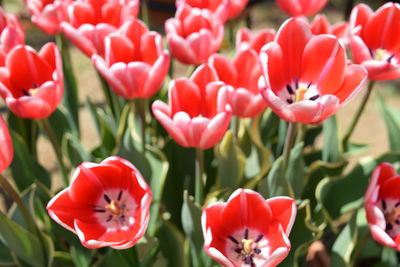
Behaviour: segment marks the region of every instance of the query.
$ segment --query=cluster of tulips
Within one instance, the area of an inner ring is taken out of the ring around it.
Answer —
[[[396,172],[400,159],[376,162],[369,184],[365,181],[363,204],[357,204],[352,219],[334,221],[329,206],[335,196],[328,191],[336,186],[335,181],[329,181],[330,187],[323,187],[322,178],[342,176],[347,156],[353,145],[350,139],[376,82],[400,79],[400,4],[388,2],[375,11],[365,4],[358,4],[352,9],[349,20],[332,25],[324,15],[317,14],[311,22],[306,16],[313,16],[325,7],[327,0],[276,0],[277,7],[291,16],[276,30],[264,29],[254,32],[246,27],[237,30],[231,58],[219,52],[226,35],[223,29],[239,20],[248,0],[177,0],[175,17],[165,21],[166,38],[149,28],[137,17],[148,18],[137,0],[25,0],[32,22],[46,33],[57,37],[57,43],[47,43],[38,51],[25,44],[25,33],[17,16],[0,11],[0,95],[10,112],[7,124],[0,115],[0,172],[4,173],[14,159],[12,172],[14,182],[0,174],[0,184],[15,203],[15,208],[22,216],[22,226],[14,226],[15,215],[1,215],[1,224],[16,227],[14,232],[5,227],[0,233],[0,247],[9,249],[15,263],[39,266],[44,262],[29,261],[29,255],[14,242],[20,237],[17,233],[28,229],[45,250],[50,250],[45,240],[49,237],[52,249],[69,251],[77,245],[63,239],[64,233],[36,211],[46,202],[48,215],[61,226],[76,234],[84,247],[91,249],[110,247],[114,249],[129,249],[144,243],[157,249],[147,250],[130,262],[125,254],[115,254],[132,264],[136,261],[151,266],[163,255],[170,265],[211,266],[213,260],[224,266],[277,266],[291,253],[286,262],[289,267],[314,242],[321,239],[326,227],[343,240],[350,235],[348,242],[333,244],[335,251],[350,249],[354,257],[350,258],[343,252],[343,262],[353,264],[364,247],[351,245],[359,237],[340,229],[344,222],[350,226],[365,217],[369,230],[364,236],[372,236],[378,244],[400,250],[400,177]],[[91,153],[82,152],[82,145],[74,144],[75,153],[81,153],[79,159],[94,159],[77,164],[71,158],[71,140],[79,142],[79,103],[76,83],[70,63],[67,39],[89,57],[102,82],[106,102],[104,108],[90,105],[101,129],[102,147]],[[35,196],[34,207],[18,191],[28,188],[16,178],[18,166],[36,154],[27,155],[21,145],[36,144],[39,128],[44,131],[54,148],[65,187],[54,189],[34,178],[32,184],[47,192],[47,196]],[[335,114],[361,92],[365,96],[342,142],[337,141]],[[169,183],[177,187],[180,218],[176,219],[165,199],[177,197],[167,194],[164,183],[193,159],[194,171],[189,171],[190,181],[180,178]],[[170,259],[180,255],[168,255],[179,239],[185,239],[186,252],[190,259],[178,263]],[[305,155],[307,147],[315,149],[315,137],[323,130],[325,144],[314,161]],[[67,141],[62,129],[55,129],[54,116],[58,115],[78,133]],[[178,62],[190,70],[190,77],[173,78],[171,66]],[[318,165],[319,177],[304,179],[309,162],[326,161],[324,165]],[[88,264],[103,261],[113,253],[100,251],[90,255]],[[110,125],[117,125],[111,147],[106,146]],[[45,251],[46,265],[61,259]],[[190,152],[189,160],[180,162],[184,157],[175,154]],[[33,134],[33,140],[21,142],[19,138]],[[391,141],[396,138],[396,127],[392,127]],[[293,238],[288,236],[293,227],[298,229]],[[170,167],[154,164],[156,158]],[[393,150],[400,151],[398,141]],[[291,240],[296,250],[291,252]]]

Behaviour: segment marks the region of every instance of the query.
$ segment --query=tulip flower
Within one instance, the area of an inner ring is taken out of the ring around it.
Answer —
[[[1,146],[0,153],[0,173],[2,172],[11,164],[14,152],[13,149],[12,141],[10,135],[6,122],[4,120],[0,114],[0,148]]]
[[[260,53],[262,47],[266,44],[270,42],[274,41],[276,35],[275,30],[271,29],[268,29],[262,30],[255,34],[252,33],[249,29],[245,28],[242,28],[238,30],[236,41],[236,51],[244,50],[249,49],[249,48],[254,49],[257,54]]]
[[[332,115],[353,98],[361,89],[367,77],[367,72],[362,66],[349,63],[347,59],[343,43],[332,35],[321,35],[313,36],[307,22],[301,18],[291,18],[282,25],[274,41],[266,45],[260,55],[260,61],[263,69],[265,85],[261,85],[261,91],[270,108],[282,118],[289,122],[312,123],[318,123]]]
[[[156,118],[178,144],[185,147],[194,147],[203,149],[207,149],[213,146],[221,140],[228,127],[231,116],[231,109],[229,105],[220,105],[226,96],[226,89],[223,83],[217,81],[218,77],[214,69],[207,65],[201,65],[193,74],[190,79],[182,78],[171,81],[169,88],[169,105],[157,100],[153,103],[152,108],[153,113]]]
[[[315,14],[321,11],[324,7],[327,4],[328,0],[276,0],[276,2],[279,8],[284,12],[292,16],[299,16],[303,15],[306,16],[310,16]]]
[[[105,42],[105,59],[97,55],[92,55],[92,61],[98,70],[112,87],[115,93],[127,99],[140,98],[148,98],[154,95],[160,88],[169,70],[170,59],[168,51],[163,49],[162,37],[158,32],[149,31],[145,25],[137,19],[124,24],[117,33],[106,37]]]
[[[400,176],[396,171],[395,167],[388,163],[382,163],[374,169],[365,196],[364,203],[368,225],[372,236],[379,244],[391,247],[397,250],[400,250],[400,180]]]
[[[333,25],[332,26],[325,15],[318,14],[314,17],[313,21],[310,24],[311,31],[314,35],[327,34],[331,34],[342,40],[345,44],[346,46],[348,43],[348,29],[349,31],[348,23],[345,21],[339,22]]]
[[[152,193],[139,171],[127,160],[114,156],[106,159],[99,164],[85,162],[78,166],[74,173],[70,186],[60,192],[48,202],[47,209],[50,217],[62,226],[78,235],[83,246],[93,249],[108,246],[116,249],[125,249],[134,246],[145,233],[149,218],[149,209],[152,198]]]
[[[90,57],[94,54],[98,54],[104,57],[104,41],[105,37],[116,30],[127,21],[135,19],[137,15],[139,6],[139,0],[123,0],[119,1],[107,0],[77,0],[68,6],[68,22],[62,22],[61,25],[62,32],[85,54]]]
[[[288,237],[295,219],[296,213],[296,207],[294,199],[287,197],[277,197],[266,200],[257,192],[247,189],[237,189],[230,197],[226,203],[218,202],[210,205],[203,210],[201,218],[204,238],[205,242],[204,247],[208,255],[225,267],[254,266],[275,266],[281,262],[288,254],[291,246]]]
[[[24,44],[25,38],[25,34],[20,21],[15,15],[10,14],[6,14],[0,6],[0,66],[4,66],[6,54],[9,53],[11,49],[20,44]]]
[[[228,96],[222,100],[228,104],[230,104],[232,109],[232,115],[245,118],[248,117],[253,117],[261,113],[265,109],[267,105],[259,91],[258,86],[258,81],[262,75],[258,60],[258,56],[252,48],[238,52],[232,63],[222,55],[216,54],[209,58],[209,63],[217,72],[219,79],[229,85],[227,88]]]
[[[350,18],[350,26],[354,34],[350,38],[350,46],[354,62],[363,66],[368,70],[369,79],[374,80],[391,80],[400,78],[400,4],[396,3],[387,3],[380,8],[374,13],[366,4],[359,4],[352,10]]]
[[[165,26],[169,47],[171,52],[176,59],[185,64],[190,64],[197,65],[206,62],[211,54],[215,53],[220,47],[224,34],[223,29],[223,25],[219,20],[215,19],[210,11],[206,9],[191,8],[189,5],[180,5],[176,13],[175,18],[171,18],[166,21]]]
[[[47,118],[55,110],[62,99],[63,91],[63,77],[61,56],[57,47],[54,43],[47,43],[38,53],[31,47],[24,45],[17,46],[7,54],[5,62],[5,67],[0,67],[0,95],[5,101],[9,109],[19,117],[31,119],[40,119]]]
[[[26,5],[29,11],[32,15],[31,18],[32,22],[45,32],[52,35],[60,32],[60,23],[68,20],[67,7],[72,4],[73,0],[25,0]]]

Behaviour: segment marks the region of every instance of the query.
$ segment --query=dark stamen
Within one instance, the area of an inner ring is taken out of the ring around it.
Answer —
[[[400,225],[400,219],[396,219],[395,222],[397,225]]]
[[[370,55],[373,59],[374,55],[373,52],[370,48],[369,50]]]
[[[386,202],[383,198],[381,201],[382,202],[382,206],[383,210],[386,210]]]
[[[29,92],[27,90],[23,89],[22,92],[24,96],[31,96]]]
[[[242,249],[238,247],[233,250],[238,254],[241,254],[242,250]]]
[[[123,193],[122,190],[121,190],[118,195],[117,200],[120,201],[121,200],[122,194]]]
[[[106,212],[106,210],[104,209],[95,209],[92,211],[102,213]]]
[[[298,89],[299,87],[299,82],[297,78],[295,80],[295,88]]]
[[[388,63],[391,63],[391,61],[395,55],[393,53],[387,60]]]
[[[248,239],[248,229],[247,228],[245,229],[244,238],[247,239]]]
[[[253,264],[253,259],[252,255],[246,255],[244,259],[244,263],[247,264]]]
[[[110,216],[106,219],[106,222],[110,222],[112,220],[113,216],[112,215],[108,215]]]
[[[395,206],[396,207],[400,206],[400,201],[396,203]]]
[[[260,254],[261,253],[261,249],[257,248],[254,248],[254,252],[257,254]]]
[[[104,199],[105,199],[107,203],[111,203],[111,200],[108,195],[104,194]]]
[[[387,232],[392,230],[393,229],[393,225],[391,223],[387,223],[386,226],[385,231]]]
[[[287,99],[287,103],[290,104],[294,103],[293,102],[293,100],[291,99]]]
[[[263,238],[263,234],[260,234],[260,236],[259,234],[255,240],[255,243],[257,243]]]
[[[312,82],[311,82],[307,85],[307,89],[308,87],[309,89],[312,84]]]
[[[125,220],[125,215],[123,215],[119,217],[119,221],[122,222],[126,221]]]
[[[229,239],[236,244],[240,244],[239,243],[234,237],[230,236],[228,236]]]
[[[292,87],[288,84],[287,83],[286,88],[289,94],[293,95],[294,93],[294,91]]]
[[[315,95],[309,99],[313,101],[318,99],[320,97],[317,93],[317,95]]]

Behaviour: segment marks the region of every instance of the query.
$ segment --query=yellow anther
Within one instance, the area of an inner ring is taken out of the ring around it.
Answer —
[[[307,91],[308,90],[307,87],[301,86],[300,87],[296,92],[296,96],[295,100],[296,102],[301,101],[304,99],[305,95],[305,94]]]
[[[39,89],[40,88],[31,88],[33,89],[29,89],[29,94],[30,96],[34,96],[38,93]]]
[[[116,215],[120,215],[122,211],[123,210],[119,207],[118,203],[114,200],[113,199],[110,203],[105,206],[105,209],[109,210],[112,214]]]
[[[243,250],[245,254],[251,254],[252,252],[252,244],[255,242],[251,239],[242,239]]]
[[[387,221],[387,222],[392,223],[400,216],[400,209],[393,209],[390,213],[385,216]]]
[[[375,52],[375,54],[374,59],[380,61],[384,60],[384,57],[387,52],[385,49],[377,49]]]

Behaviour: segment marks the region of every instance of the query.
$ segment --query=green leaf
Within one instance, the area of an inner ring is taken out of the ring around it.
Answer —
[[[341,156],[340,141],[339,143],[337,124],[336,116],[334,115],[324,121],[323,126],[323,143],[322,156],[322,160],[329,163],[332,163],[341,161]]]
[[[281,157],[274,162],[270,171],[267,177],[262,180],[258,188],[260,193],[266,198],[277,196],[282,196],[289,195],[288,184],[284,174],[283,165],[283,158]]]
[[[384,102],[382,98],[379,98],[379,99],[378,103],[386,124],[389,140],[390,146],[390,150],[394,152],[400,152],[400,137],[399,139],[400,133],[400,111],[389,106]]]
[[[30,264],[31,266],[40,267],[47,266],[45,258],[45,253],[42,249],[42,246],[38,238],[21,226],[14,222],[8,218],[2,213],[0,213],[0,236],[1,238],[9,249],[14,252],[16,256],[25,262]]]
[[[358,234],[358,230],[356,222],[357,222],[357,213],[354,213],[351,219],[347,225],[343,229],[338,236],[333,245],[332,249],[331,262],[330,266],[335,267],[342,267],[346,266],[351,267],[351,256],[357,240]]]
[[[58,144],[61,144],[64,136],[67,132],[79,138],[79,134],[74,121],[72,117],[71,118],[71,114],[64,106],[60,105],[59,105],[58,109],[57,109],[53,112],[49,118],[49,122],[52,127],[53,130],[57,140]]]
[[[287,176],[288,180],[292,187],[296,198],[300,198],[301,195],[303,191],[305,174],[305,163],[303,157],[303,150],[304,144],[305,143],[301,142],[296,145],[295,145],[291,151],[288,165]]]
[[[37,162],[35,158],[30,155],[27,149],[27,145],[23,139],[19,134],[12,130],[10,132],[12,138],[14,149],[14,156],[13,161],[11,165],[11,171],[13,175],[15,183],[20,191],[22,191],[29,187],[36,179],[38,180],[48,188],[52,187],[51,186],[51,181],[49,173]]]
[[[33,120],[25,119],[21,118],[17,116],[11,112],[9,112],[8,120],[8,123],[10,130],[12,129],[21,136],[24,141],[25,141],[27,150],[31,156],[36,157],[37,151],[37,141],[39,134],[38,124]]]
[[[189,265],[185,256],[185,241],[184,237],[180,231],[169,221],[163,221],[162,225],[160,229],[157,233],[157,237],[158,237],[160,241],[160,245],[162,253],[168,262],[168,266],[177,266],[188,267]]]
[[[36,186],[37,185],[33,184],[23,192],[20,195],[21,198],[31,217],[31,218],[35,218],[34,204],[34,200],[36,191]],[[14,202],[10,208],[7,215],[12,220],[20,225],[25,228],[29,228],[28,227],[20,210],[18,207],[15,202]]]
[[[186,235],[190,241],[192,252],[192,259],[194,263],[194,266],[198,267],[203,266],[200,256],[203,250],[204,241],[201,226],[201,214],[202,210],[198,205],[194,203],[193,197],[189,197],[187,191],[185,191],[183,196],[184,200],[182,210],[182,215],[181,217],[183,229]]]
[[[72,259],[73,262],[76,267],[88,267],[90,266],[91,258],[91,251],[81,246],[71,246],[70,251]]]
[[[232,190],[238,186],[243,176],[246,159],[244,155],[239,146],[235,144],[235,141],[232,133],[229,129],[225,135],[221,142],[215,147],[215,151],[218,164],[218,175],[219,179],[220,187],[224,189],[227,188]]]
[[[93,157],[92,156],[83,146],[79,139],[75,136],[69,133],[66,133],[63,139],[62,145],[62,149],[63,153],[67,155],[69,160],[73,166],[77,166],[81,164],[81,163],[85,161],[89,162],[93,161]]]
[[[3,242],[0,238],[0,266],[12,266],[14,262],[14,260],[8,248]]]

